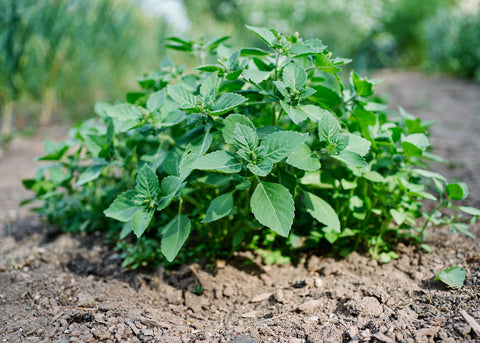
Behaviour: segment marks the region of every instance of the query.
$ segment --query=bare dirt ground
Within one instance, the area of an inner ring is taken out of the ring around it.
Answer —
[[[155,273],[129,272],[121,268],[119,256],[102,245],[98,237],[64,234],[18,207],[18,202],[30,195],[22,189],[20,179],[34,176],[36,165],[32,158],[42,153],[41,139],[24,139],[18,138],[0,160],[0,342],[293,342],[480,342],[480,302],[478,295],[480,284],[480,268],[479,239],[473,240],[449,233],[448,228],[432,232],[430,243],[434,248],[433,253],[426,253],[414,247],[402,245],[398,247],[400,259],[384,265],[356,253],[341,261],[314,255],[301,265],[265,265],[261,263],[245,266],[241,256],[217,265],[212,271],[197,264],[185,265],[180,269],[166,274],[160,269]],[[462,204],[480,207],[480,87],[471,83],[443,77],[433,77],[414,72],[386,71],[376,76],[385,80],[378,88],[381,93],[391,93],[393,107],[400,104],[408,111],[426,119],[440,121],[432,130],[432,141],[437,153],[453,163],[434,167],[452,179],[463,179],[469,184],[471,196]],[[437,272],[456,263],[467,270],[466,284],[459,290],[447,289],[434,279]],[[200,295],[191,292],[201,285],[206,290]],[[471,230],[480,238],[480,225]]]

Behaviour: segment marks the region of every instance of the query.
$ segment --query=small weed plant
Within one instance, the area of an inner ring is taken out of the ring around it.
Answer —
[[[303,40],[297,35],[284,35],[272,29],[246,27],[263,41],[265,48],[233,48],[225,44],[226,38],[200,43],[170,37],[168,47],[198,56],[201,65],[191,73],[165,58],[159,70],[137,80],[142,91],[127,94],[125,103],[95,105],[96,117],[71,128],[70,139],[58,143],[45,141],[46,155],[38,159],[53,163],[39,168],[35,179],[24,180],[25,187],[35,192],[34,200],[42,200],[38,212],[51,222],[71,231],[104,231],[123,250],[125,265],[134,268],[162,262],[183,261],[204,256],[214,259],[227,257],[235,250],[253,250],[270,262],[284,262],[304,251],[330,245],[337,254],[344,255],[356,250],[366,251],[374,258],[385,262],[397,257],[392,247],[400,240],[413,241],[428,249],[423,241],[428,227],[446,225],[469,236],[468,223],[474,223],[480,214],[476,208],[453,205],[454,201],[464,199],[468,193],[465,183],[448,183],[444,176],[426,169],[426,162],[442,160],[430,152],[428,129],[430,125],[401,110],[399,114],[389,111],[382,99],[373,95],[377,80],[368,80],[351,71],[348,81],[342,81],[341,70],[351,60],[335,57],[319,39]],[[425,198],[434,203],[431,211],[423,210]],[[445,208],[454,209],[456,214],[441,212]]]

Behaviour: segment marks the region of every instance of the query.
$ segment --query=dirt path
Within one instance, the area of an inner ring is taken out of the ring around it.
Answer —
[[[121,268],[118,254],[98,244],[99,238],[63,234],[18,210],[17,201],[29,195],[20,187],[20,178],[34,176],[33,157],[42,152],[39,140],[15,140],[12,148],[0,161],[0,342],[293,342],[475,342],[480,340],[475,324],[480,322],[480,302],[477,295],[480,282],[479,239],[473,240],[451,235],[446,229],[432,233],[431,244],[435,250],[428,255],[412,247],[399,245],[400,259],[384,266],[355,253],[343,260],[312,256],[302,265],[267,266],[261,264],[245,265],[242,255],[206,270],[194,263],[164,276],[162,269],[152,274],[127,272]],[[378,75],[385,80],[379,91],[392,93],[393,104],[402,104],[406,110],[427,119],[441,121],[433,130],[432,140],[438,154],[451,160],[453,164],[435,167],[451,178],[463,179],[469,183],[471,196],[465,204],[480,206],[480,87],[469,83],[440,77],[429,77],[413,72],[388,72]],[[467,280],[462,290],[448,290],[434,280],[437,271],[457,263],[467,270]],[[14,219],[9,235],[5,219],[7,215]],[[200,295],[191,292],[201,285],[205,291]],[[472,230],[480,237],[480,225]],[[461,309],[471,316],[466,320]]]

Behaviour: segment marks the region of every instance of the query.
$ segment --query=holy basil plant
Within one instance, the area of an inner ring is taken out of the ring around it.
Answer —
[[[251,249],[265,256],[297,256],[299,251],[319,248],[328,244],[343,256],[354,250],[368,251],[372,257],[387,261],[397,256],[392,250],[395,241],[408,239],[429,249],[423,242],[428,227],[448,225],[452,230],[469,234],[467,222],[474,223],[480,214],[476,208],[454,205],[455,201],[464,199],[468,193],[465,183],[449,183],[441,174],[427,170],[427,161],[441,161],[431,151],[428,136],[429,122],[424,122],[400,109],[400,114],[388,110],[382,99],[374,95],[374,89],[379,80],[369,80],[352,71],[347,82],[341,77],[342,67],[351,60],[333,56],[318,39],[303,40],[297,35],[284,35],[274,30],[247,26],[263,43],[263,47],[236,48],[226,45],[226,38],[198,43],[170,37],[168,47],[198,56],[202,64],[191,73],[166,58],[156,71],[137,80],[143,90],[127,94],[125,103],[95,105],[96,118],[80,123],[71,129],[69,141],[45,143],[47,154],[39,159],[54,163],[41,167],[34,179],[24,181],[25,186],[35,192],[42,205],[36,210],[52,222],[72,231],[106,230],[124,251],[125,264],[136,267],[165,260],[173,261],[180,252],[182,258],[227,256],[237,249]],[[424,199],[435,202],[432,211],[423,210]],[[443,214],[443,208],[454,208],[457,214]]]

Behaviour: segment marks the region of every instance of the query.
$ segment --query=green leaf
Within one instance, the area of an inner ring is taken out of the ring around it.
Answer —
[[[382,175],[375,171],[370,171],[362,175],[363,177],[364,178],[372,182],[376,182],[381,183],[386,182],[386,180]]]
[[[199,99],[187,90],[187,89],[180,85],[168,85],[167,88],[167,93],[173,100],[179,104],[180,108],[185,109],[190,109],[194,110],[199,107],[198,101]]]
[[[345,163],[350,167],[361,167],[359,168],[366,167],[368,165],[362,156],[356,153],[349,151],[343,151],[338,154],[331,156],[334,158]]]
[[[242,167],[242,163],[237,160],[234,155],[229,152],[225,151],[214,151],[216,152],[209,153],[199,158],[191,167],[194,169],[213,171],[225,173],[237,173],[241,171]]]
[[[238,148],[243,149],[247,151],[251,151],[255,149],[258,145],[258,137],[255,131],[251,127],[238,123],[237,122],[233,134],[233,144]]]
[[[457,289],[462,287],[464,283],[466,276],[466,271],[458,266],[453,266],[439,272],[436,277],[436,280],[443,282],[446,285],[451,288]]]
[[[206,217],[200,222],[205,223],[212,222],[222,218],[228,215],[232,212],[233,208],[233,192],[228,192],[230,193],[223,194],[219,196],[212,200],[207,210]]]
[[[368,126],[374,126],[377,122],[377,116],[374,112],[368,111],[367,111],[364,107],[360,106],[354,110],[353,114],[357,120]]]
[[[257,70],[251,69],[247,69],[243,71],[243,77],[250,82],[257,84],[262,82],[266,80],[270,77],[271,73],[271,72]]]
[[[247,101],[248,99],[244,97],[239,94],[233,93],[224,93],[216,100],[211,113],[219,115],[228,112],[233,109]]]
[[[449,198],[455,200],[461,200],[465,199],[468,195],[468,188],[466,184],[462,182],[457,182],[459,183],[452,183],[447,185],[446,187],[446,191]]]
[[[402,225],[405,221],[407,217],[405,213],[403,211],[399,211],[391,208],[390,213],[397,224],[398,225]]]
[[[297,149],[305,142],[308,137],[308,134],[303,134],[293,131],[280,131],[271,134],[267,136],[261,141],[261,145],[269,148],[265,157],[274,163],[280,162],[291,153]]]
[[[136,184],[135,188],[137,193],[141,195],[147,199],[153,199],[159,194],[160,188],[158,178],[156,173],[148,164],[144,164],[138,173],[136,179]]]
[[[203,98],[209,97],[213,99],[215,96],[218,79],[216,72],[215,74],[210,75],[202,84],[200,88],[200,93]]]
[[[264,160],[259,163],[251,163],[251,162],[247,164],[247,168],[254,174],[263,177],[269,174],[273,168],[274,165],[273,165],[272,161],[268,160]]]
[[[169,205],[171,202],[183,188],[186,183],[182,183],[182,181],[179,177],[173,176],[168,176],[164,178],[163,177],[160,188],[161,196],[157,203],[157,210],[161,210]]]
[[[269,52],[262,49],[256,48],[242,48],[240,51],[240,55],[243,56],[267,56],[271,54]]]
[[[306,171],[315,171],[320,169],[320,161],[316,156],[312,156],[312,153],[310,149],[306,144],[302,144],[302,145],[290,154],[285,162],[299,169]]]
[[[321,142],[328,140],[329,140],[340,132],[340,125],[337,119],[329,112],[325,112],[319,124],[319,138]]]
[[[161,244],[161,250],[163,254],[164,254],[168,261],[172,262],[175,258],[187,239],[190,233],[191,225],[190,219],[183,215],[178,215],[172,220],[164,227],[163,232]]]
[[[152,218],[153,218],[154,210],[147,210],[143,208],[139,208],[134,215],[132,219],[132,229],[137,238],[141,237],[150,223]]]
[[[420,134],[413,134],[406,136],[402,136],[402,141],[401,145],[404,152],[408,157],[415,156],[421,156],[424,150],[430,145],[427,135],[418,133]]]
[[[57,143],[51,140],[45,140],[44,143],[44,148],[47,154],[41,157],[37,158],[38,161],[56,161],[60,160],[63,156],[73,144],[69,141],[65,141]]]
[[[294,44],[291,49],[290,47],[289,53],[295,57],[297,57],[315,54],[319,54],[323,52],[327,47],[327,46],[323,44],[320,40],[316,39],[309,39],[311,40],[306,40],[302,42]]]
[[[70,178],[70,174],[60,167],[53,167],[49,169],[49,171],[50,181],[57,185],[61,185],[64,182]]]
[[[258,27],[246,25],[246,28],[255,34],[261,39],[269,46],[272,47],[273,43],[277,41],[276,35],[269,29]]]
[[[305,205],[307,210],[316,220],[339,233],[340,233],[340,222],[337,214],[333,208],[325,201],[319,197],[309,192],[305,192]]]
[[[199,137],[193,142],[188,145],[185,150],[183,154],[178,168],[179,170],[179,175],[181,180],[185,180],[189,176],[193,169],[192,165],[208,150],[212,142],[212,134],[208,131],[204,133],[204,135]]]
[[[116,198],[104,212],[105,216],[115,219],[122,222],[126,222],[131,220],[139,208],[134,205],[133,200],[134,196],[135,198],[136,192],[132,190],[127,191],[122,193],[118,196]]]
[[[472,207],[466,206],[457,206],[459,207],[454,207],[454,209],[457,209],[467,214],[474,216],[480,216],[480,209]]]
[[[166,127],[170,127],[178,124],[183,121],[188,117],[186,115],[183,111],[179,110],[175,110],[173,111],[167,112],[163,112],[159,114],[156,116],[156,120],[154,121],[154,125],[159,128]]]
[[[327,110],[314,105],[305,105],[303,106],[299,106],[302,110],[302,111],[306,113],[309,119],[315,122],[319,122],[326,116],[332,114]]]
[[[370,150],[371,142],[367,140],[358,135],[353,134],[349,134],[349,141],[347,146],[344,150],[344,151],[348,151],[359,154],[361,156],[365,156],[368,152]]]
[[[445,177],[438,173],[427,170],[419,169],[411,169],[411,172],[420,176],[428,178],[437,179],[441,181],[446,183],[447,181]]]
[[[294,123],[297,124],[307,119],[307,114],[298,107],[294,106],[291,105],[282,100],[280,102],[281,106],[283,109]]]
[[[330,61],[328,57],[323,54],[317,54],[315,58],[315,64],[317,68],[321,71],[332,74],[337,74],[342,69],[336,66]]]
[[[76,187],[84,184],[90,181],[92,181],[98,178],[103,170],[108,164],[108,162],[103,159],[98,159],[98,160],[94,162],[94,164],[85,170],[79,177],[79,178],[76,183]]]
[[[138,106],[133,105],[129,104],[118,104],[105,108],[105,112],[107,116],[113,119],[120,121],[137,120],[142,117],[142,113]]]
[[[352,81],[357,94],[363,97],[373,95],[374,91],[374,87],[373,83],[367,80],[367,78],[360,78],[358,74],[354,72],[352,74]]]
[[[160,108],[163,104],[166,98],[165,90],[163,88],[163,90],[152,93],[149,97],[147,101],[146,106],[148,110],[153,112]]]
[[[229,144],[234,144],[234,131],[237,123],[242,124],[255,130],[255,126],[247,116],[240,114],[233,113],[227,116],[223,122],[224,126],[222,130],[222,134],[226,143]]]
[[[294,204],[293,199],[288,189],[281,185],[276,183],[260,182],[257,186],[251,198],[251,208],[255,217],[261,224],[266,226],[282,236],[287,237],[293,223],[294,211]]]
[[[301,66],[296,63],[291,63],[287,64],[283,69],[282,76],[283,83],[292,90],[298,90],[302,89],[306,86],[307,76],[306,72]]]

